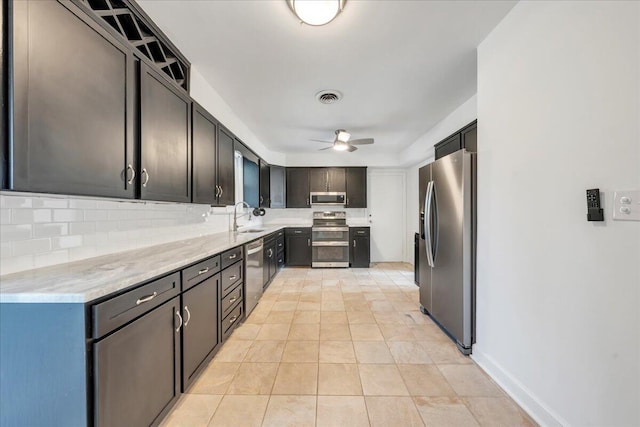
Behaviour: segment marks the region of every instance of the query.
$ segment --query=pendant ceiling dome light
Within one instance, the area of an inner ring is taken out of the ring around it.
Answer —
[[[319,26],[324,25],[330,22],[343,10],[346,0],[286,0],[289,6],[293,12],[302,22],[312,26]]]

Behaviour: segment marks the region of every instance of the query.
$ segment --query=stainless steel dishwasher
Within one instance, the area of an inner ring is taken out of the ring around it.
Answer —
[[[246,262],[245,289],[245,293],[246,315],[248,316],[256,306],[263,293],[263,270],[264,266],[263,249],[263,239],[259,239],[245,245]]]

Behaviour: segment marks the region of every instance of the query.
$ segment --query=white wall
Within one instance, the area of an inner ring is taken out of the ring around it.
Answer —
[[[285,160],[285,155],[268,149],[253,133],[235,113],[213,87],[207,82],[199,71],[197,64],[192,64],[190,71],[190,93],[191,97],[204,107],[210,113],[241,140],[260,156],[266,160],[269,164],[284,164]]]
[[[477,97],[474,95],[407,148],[400,153],[399,157],[403,165],[409,166],[406,170],[406,211],[405,262],[414,263],[414,233],[418,232],[419,192],[418,176],[419,168],[434,161],[434,145],[453,133],[475,120],[477,116]]]
[[[477,335],[474,358],[518,400],[543,425],[584,426],[640,426],[640,297],[640,223],[612,221],[612,192],[616,189],[640,188],[640,2],[520,2],[478,48],[478,220]],[[585,189],[596,187],[603,191],[606,222],[586,222]]]

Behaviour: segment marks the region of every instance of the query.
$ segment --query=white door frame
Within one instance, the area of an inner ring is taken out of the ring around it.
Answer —
[[[397,176],[401,177],[402,187],[400,190],[402,198],[401,206],[396,207],[399,211],[399,217],[401,224],[402,234],[401,232],[402,255],[401,259],[395,261],[400,262],[405,262],[406,258],[406,188],[406,171],[403,169],[393,169],[367,168],[368,182],[371,182],[371,177],[376,176]],[[367,200],[373,200],[372,195],[372,186],[367,184]],[[372,228],[375,224],[371,220],[372,209],[370,203],[368,206],[368,214]]]

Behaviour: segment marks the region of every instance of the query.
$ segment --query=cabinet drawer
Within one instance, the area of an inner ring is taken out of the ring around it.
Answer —
[[[178,272],[154,281],[134,289],[123,294],[93,306],[92,311],[93,338],[98,338],[110,332],[156,307],[180,293],[180,273]]]
[[[275,233],[278,239],[279,238],[284,237],[284,230],[280,230]]]
[[[279,253],[284,251],[285,240],[283,235],[282,237],[278,237],[276,241],[276,252]]]
[[[243,257],[243,250],[241,246],[234,248],[225,252],[221,256],[221,268],[224,269],[229,266],[242,259]]]
[[[285,229],[285,234],[288,235],[310,235],[311,233],[311,229],[310,227],[298,228],[293,228],[289,227]]]
[[[218,255],[207,259],[197,264],[187,268],[182,271],[182,290],[184,291],[190,288],[220,271],[220,256]]]
[[[243,285],[241,282],[236,288],[232,290],[229,294],[222,299],[221,303],[222,317],[227,316],[232,310],[235,305],[243,300]]]
[[[277,257],[277,268],[280,269],[284,267],[285,263],[285,257],[283,252],[281,253],[279,253]]]
[[[221,287],[223,296],[227,294],[234,286],[242,281],[243,275],[243,262],[239,262],[224,270],[221,274]]]
[[[225,341],[242,318],[243,314],[243,304],[239,304],[234,310],[232,310],[222,322],[222,327],[223,335],[222,339]]]
[[[367,238],[370,234],[370,228],[368,227],[351,227],[351,230],[352,236],[367,236]]]

